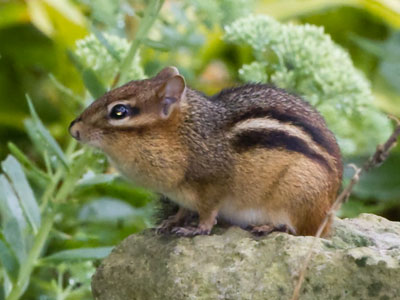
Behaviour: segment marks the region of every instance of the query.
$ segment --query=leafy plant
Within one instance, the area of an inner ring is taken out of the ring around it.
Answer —
[[[115,174],[103,155],[93,150],[80,147],[66,135],[68,123],[85,106],[108,90],[129,80],[142,79],[153,74],[166,65],[177,65],[190,86],[209,93],[231,85],[237,80],[271,82],[301,94],[321,110],[334,130],[339,135],[342,148],[350,161],[356,161],[385,137],[389,129],[387,122],[374,106],[369,84],[361,73],[355,70],[346,52],[334,43],[320,28],[279,23],[267,16],[249,17],[251,12],[264,12],[286,19],[297,17],[296,22],[318,19],[314,12],[339,6],[338,1],[244,1],[230,0],[204,1],[196,0],[170,1],[163,8],[163,0],[109,0],[41,1],[0,3],[0,39],[7,43],[0,43],[0,100],[3,108],[0,114],[0,139],[17,142],[8,144],[9,156],[3,161],[0,179],[0,283],[0,299],[90,299],[90,279],[99,260],[110,252],[111,247],[128,235],[151,225],[151,217],[155,195],[141,188],[133,187]],[[343,216],[363,211],[382,212],[389,207],[398,207],[398,154],[394,154],[383,167],[369,174],[356,190],[357,199],[352,199],[344,209]],[[364,40],[358,32],[351,37],[351,44],[362,49],[372,62],[379,61],[378,68],[389,83],[396,90],[395,68],[382,67],[386,64],[396,65],[397,34],[382,42]],[[387,15],[389,24],[396,24],[398,19],[387,5],[380,4],[374,15]],[[370,0],[344,1],[351,6],[365,5],[368,11],[373,11]],[[32,96],[27,109],[22,105],[25,91]],[[340,39],[334,41],[344,44],[345,30],[339,30]],[[390,100],[389,111],[397,111],[396,101]],[[0,145],[0,157],[5,157],[6,142]],[[380,22],[378,34],[388,31]],[[368,24],[376,27],[375,19]],[[355,61],[362,62],[361,54]],[[343,17],[341,9],[336,15]]]
[[[347,52],[338,46],[323,32],[323,28],[310,25],[281,24],[269,16],[250,16],[238,20],[226,27],[226,39],[231,42],[248,45],[253,49],[254,61],[249,64],[243,65],[239,72],[240,77],[245,81],[253,81],[270,82],[301,95],[317,108],[325,117],[329,126],[337,136],[342,151],[345,156],[372,152],[378,143],[383,141],[390,133],[391,128],[388,119],[378,110],[374,106],[373,97],[369,83],[360,71],[355,69]],[[363,132],[368,132],[372,135],[366,136]]]
[[[90,261],[85,269],[85,275],[94,271],[93,261],[108,255],[112,247],[83,247],[51,253],[48,248],[55,235],[62,239],[69,239],[68,234],[57,230],[57,225],[64,218],[63,214],[67,200],[78,196],[83,198],[103,185],[108,184],[106,198],[99,199],[82,208],[79,214],[87,222],[95,215],[94,222],[107,222],[135,217],[137,229],[148,225],[150,209],[136,210],[130,205],[113,198],[113,193],[123,193],[128,197],[132,195],[141,199],[144,206],[154,198],[151,193],[126,187],[112,175],[95,175],[104,172],[104,158],[90,149],[76,149],[77,143],[71,139],[64,152],[43,124],[35,110],[31,100],[27,95],[28,104],[31,116],[25,123],[26,130],[38,153],[42,154],[43,163],[46,171],[41,169],[16,146],[10,143],[9,148],[13,155],[9,155],[2,163],[3,174],[0,175],[0,203],[1,213],[0,260],[3,267],[2,271],[3,291],[6,300],[19,299],[30,285],[31,275],[39,265],[41,269],[55,268],[59,278],[47,285],[44,281],[37,280],[31,284],[47,286],[57,299],[65,299],[77,293],[88,292],[90,275],[85,281],[79,280],[79,273],[73,271],[73,267],[66,266],[66,262]],[[131,62],[137,66],[138,58],[134,59],[137,48],[141,41],[134,40],[130,46],[125,42],[123,50],[116,48],[115,53],[113,47],[121,44],[113,45],[113,38],[103,37],[99,32],[99,45],[93,36],[81,42],[81,49],[89,49],[97,55],[105,49],[103,54],[116,54],[112,58],[119,62],[119,68],[112,69],[108,73],[103,69],[96,69],[99,63],[92,60],[89,51],[81,53],[78,46],[77,55],[71,53],[71,58],[80,72],[85,85],[93,97],[99,97],[105,90],[103,83],[98,78],[94,70],[105,76],[102,79],[109,85],[111,76],[132,76],[132,70],[124,65],[132,66]],[[142,39],[146,34],[155,19],[163,1],[153,0],[142,19],[146,27],[142,27]],[[109,207],[106,214],[102,214],[103,221],[96,210],[97,203]],[[59,88],[71,95],[68,89],[53,78]],[[140,68],[136,67],[138,71],[134,76],[138,79],[144,75]],[[67,285],[63,282],[67,273],[69,279]],[[29,183],[28,178],[32,179],[33,185]],[[142,224],[137,223],[142,216]],[[158,7],[156,13],[152,10]]]
[[[98,162],[98,156],[88,149],[76,150],[76,143],[72,140],[64,153],[58,144],[46,129],[37,115],[29,98],[28,98],[32,119],[27,120],[26,125],[33,143],[43,155],[44,162],[46,166],[46,172],[41,170],[14,145],[10,143],[10,149],[14,156],[10,155],[2,163],[3,174],[0,175],[0,205],[2,213],[0,244],[0,260],[3,266],[3,289],[7,300],[19,299],[29,284],[31,273],[38,264],[43,268],[48,267],[56,261],[74,261],[103,258],[111,251],[111,247],[82,248],[62,251],[45,255],[51,235],[62,211],[63,205],[68,198],[73,197],[76,189],[80,185],[79,181],[88,169],[96,169]],[[25,174],[36,179],[36,190],[30,185]],[[96,184],[100,181],[93,180],[82,183],[85,187]],[[110,180],[107,178],[103,178],[102,183]],[[66,288],[72,291],[72,286]],[[84,289],[88,288],[87,284]]]

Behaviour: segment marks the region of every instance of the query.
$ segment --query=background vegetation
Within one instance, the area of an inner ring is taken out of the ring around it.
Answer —
[[[400,3],[396,1],[350,0],[346,1],[312,0],[254,1],[236,0],[149,0],[42,0],[6,1],[0,2],[0,155],[2,173],[0,177],[0,210],[1,214],[0,253],[0,299],[90,299],[90,278],[100,258],[108,254],[112,246],[128,235],[151,225],[151,213],[157,196],[127,183],[117,175],[101,153],[79,147],[68,135],[67,126],[83,108],[106,90],[129,80],[152,76],[165,65],[177,65],[191,87],[211,94],[225,87],[245,81],[271,81],[301,94],[320,109],[340,139],[346,162],[361,162],[372,153],[376,144],[384,140],[390,132],[390,123],[384,118],[384,112],[400,116]],[[396,147],[385,165],[365,175],[351,199],[340,211],[340,216],[355,216],[362,212],[373,212],[394,220],[400,220],[400,147]],[[272,26],[260,26],[250,14],[266,14],[284,23],[303,24],[307,23],[322,26],[340,48],[333,45],[318,30],[296,26],[296,36],[288,38],[287,45],[278,38],[287,28],[272,20],[260,20]],[[310,34],[328,44],[314,48],[304,41]],[[324,53],[319,64],[317,59],[306,62],[311,54]],[[349,57],[361,73],[355,73]]]

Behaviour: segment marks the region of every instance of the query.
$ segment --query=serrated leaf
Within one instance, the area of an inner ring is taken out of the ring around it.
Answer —
[[[65,167],[68,168],[68,165],[67,160],[63,152],[58,144],[49,132],[45,127],[41,121],[35,110],[29,95],[26,95],[27,100],[29,108],[33,121],[36,126],[35,131],[36,129],[37,133],[42,139],[44,143],[43,147],[49,151],[49,153],[54,154]]]
[[[61,261],[65,262],[66,261],[76,261],[85,260],[102,259],[110,254],[113,247],[98,247],[96,248],[83,248],[68,250],[61,251],[53,254],[44,258],[44,261],[50,261],[54,262]]]
[[[33,192],[28,182],[21,166],[17,160],[13,156],[9,155],[6,160],[2,162],[2,167],[4,172],[10,179],[15,191],[18,196],[20,200],[20,204],[35,234],[38,230],[41,222],[40,209],[38,205]]]
[[[4,241],[0,239],[0,261],[12,282],[16,282],[15,281],[17,277],[19,266],[17,259]]]

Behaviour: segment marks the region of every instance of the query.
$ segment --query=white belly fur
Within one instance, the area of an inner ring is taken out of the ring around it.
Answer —
[[[278,225],[285,224],[293,228],[293,226],[289,216],[286,212],[280,211],[271,211],[271,212],[257,208],[246,208],[248,209],[238,208],[235,204],[235,198],[226,198],[223,202],[219,210],[218,217],[221,218],[231,224],[243,227],[250,225],[260,225],[269,224]],[[173,193],[169,192],[164,192],[162,193],[179,205],[192,211],[196,211],[195,204],[196,199],[195,194],[188,189],[181,189]]]
[[[221,207],[218,216],[230,223],[238,226],[245,227],[249,225],[257,225],[272,224],[276,225],[285,224],[293,228],[289,215],[286,213],[281,211],[275,212],[267,212],[264,210],[257,208],[238,209],[235,205],[234,201],[225,201]]]

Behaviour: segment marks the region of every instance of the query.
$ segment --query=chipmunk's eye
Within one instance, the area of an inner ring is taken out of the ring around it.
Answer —
[[[116,105],[112,108],[110,113],[109,116],[114,119],[122,119],[130,115],[131,114],[131,110],[130,106],[125,105],[121,104],[117,104],[119,105]]]
[[[131,106],[128,104],[123,104],[119,103],[121,104],[116,104],[116,105],[112,107],[109,113],[109,117],[112,119],[119,120],[121,120],[127,117],[132,117],[137,115],[140,113],[140,109],[137,107]]]

